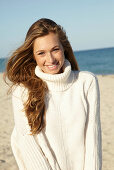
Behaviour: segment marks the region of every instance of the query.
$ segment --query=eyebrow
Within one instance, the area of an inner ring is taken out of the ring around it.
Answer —
[[[51,50],[53,50],[54,48],[61,47],[59,45],[55,45]],[[37,50],[36,53],[44,51],[45,50]]]

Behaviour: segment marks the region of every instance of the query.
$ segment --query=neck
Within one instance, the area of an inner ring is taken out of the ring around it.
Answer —
[[[49,74],[42,72],[42,70],[37,66],[36,65],[35,72],[36,76],[37,76],[47,83],[47,84],[49,91],[63,91],[69,88],[72,84],[74,80],[74,76],[72,75],[74,75],[71,69],[71,66],[68,60],[65,60],[65,62],[63,68],[63,72],[59,74]]]

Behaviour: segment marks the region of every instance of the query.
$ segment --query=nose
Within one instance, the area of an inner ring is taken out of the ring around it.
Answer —
[[[52,63],[56,60],[55,59],[51,52],[49,53],[48,53],[47,57],[47,61],[51,63]]]

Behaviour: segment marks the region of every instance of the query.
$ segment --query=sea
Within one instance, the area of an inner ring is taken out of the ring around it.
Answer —
[[[91,50],[75,51],[74,52],[76,59],[78,63],[79,67],[81,71],[88,71],[98,75],[103,75],[114,74],[114,47],[109,48],[95,49]],[[8,58],[0,58],[0,72],[4,72],[5,70],[6,65]]]

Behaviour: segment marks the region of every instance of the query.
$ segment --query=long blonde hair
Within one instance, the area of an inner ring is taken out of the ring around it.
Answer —
[[[65,32],[61,26],[56,24],[55,22],[49,19],[43,18],[34,23],[29,29],[26,36],[25,40],[22,46],[19,47],[11,56],[8,62],[6,70],[6,76],[12,83],[12,85],[20,85],[20,84],[24,85],[24,87],[28,89],[28,98],[24,105],[25,112],[28,120],[29,125],[31,128],[31,132],[33,135],[38,133],[44,128],[46,124],[45,119],[46,114],[45,113],[45,104],[44,100],[46,93],[48,89],[44,81],[43,81],[38,77],[36,77],[35,72],[36,62],[34,59],[33,52],[33,48],[34,40],[39,37],[44,36],[52,32],[57,34],[62,45],[64,49],[65,58],[68,59],[71,64],[72,71],[73,70],[79,70],[78,64],[76,60],[71,46],[69,42]]]

